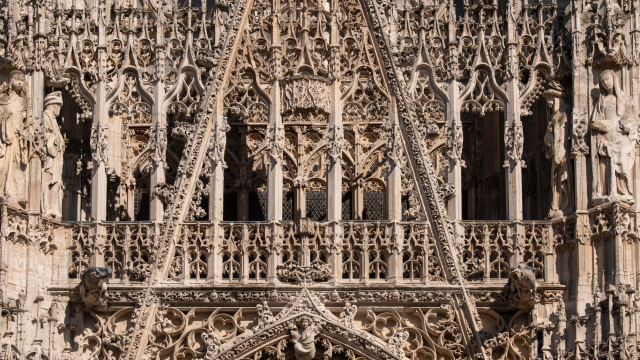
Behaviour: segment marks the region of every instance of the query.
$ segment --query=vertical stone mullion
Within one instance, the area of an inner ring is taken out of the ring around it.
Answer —
[[[181,235],[182,237],[182,250],[183,254],[182,258],[183,264],[183,277],[182,281],[184,285],[188,283],[190,277],[189,258],[187,242],[188,242],[188,233],[189,231],[187,226],[181,225],[183,228]]]
[[[340,67],[339,61],[340,44],[338,38],[338,22],[337,15],[339,7],[337,0],[331,0],[331,7],[332,11],[330,27],[331,28],[330,41],[331,60],[334,78],[330,86],[330,113],[326,132],[327,136],[327,155],[329,162],[329,167],[327,173],[327,221],[340,221],[342,217],[342,152],[344,144],[344,138],[342,118],[342,107],[340,81],[337,72]]]
[[[166,125],[164,67],[164,61],[166,49],[164,43],[164,32],[162,28],[162,20],[164,16],[164,12],[159,12],[158,15],[155,50],[156,54],[156,63],[155,70],[157,74],[157,80],[154,86],[154,93],[153,91],[154,102],[152,106],[152,121],[151,128],[156,130],[151,132],[155,139],[150,139],[155,145],[154,153],[152,153],[152,168],[150,176],[150,209],[149,216],[151,221],[163,221],[164,208],[162,203],[158,198],[154,197],[152,193],[157,184],[165,182],[166,154],[166,146],[167,140]]]
[[[338,80],[334,80],[330,87],[331,107],[331,113],[329,117],[327,147],[327,155],[329,158],[329,167],[327,173],[327,221],[338,221],[342,219],[342,147],[344,140],[342,117],[341,93]]]
[[[489,281],[490,277],[490,251],[489,247],[490,231],[487,225],[483,225],[483,246],[485,266],[485,271],[484,275],[483,282],[487,283]]]
[[[221,269],[218,269],[218,264],[220,263],[221,259],[218,254],[219,250],[218,241],[218,231],[222,229],[219,224],[213,223],[212,225],[207,227],[206,234],[208,238],[209,245],[208,247],[209,251],[207,259],[207,282],[210,283],[216,284],[218,279],[221,273]]]
[[[282,225],[273,223],[268,226],[267,231],[265,231],[265,237],[271,238],[270,242],[271,246],[269,250],[267,261],[267,279],[266,279],[269,284],[278,284],[279,282],[276,275],[276,271],[277,267],[281,262],[280,258],[281,254],[278,249],[282,249],[280,246],[276,246],[275,242],[280,238],[283,231]]]
[[[248,284],[249,264],[247,244],[249,243],[249,233],[248,226],[244,223],[242,231],[242,236],[240,252],[241,256],[240,277],[241,283],[245,285]]]
[[[269,150],[268,177],[268,184],[267,219],[270,221],[278,221],[282,220],[283,175],[282,168],[284,141],[284,133],[282,121],[280,113],[280,85],[277,79],[272,86],[271,94],[272,104],[271,102],[268,130],[267,146]]]
[[[248,214],[249,192],[250,191],[245,181],[240,187],[238,191],[237,206],[237,221],[248,221]],[[241,179],[243,179],[243,173],[246,178],[246,170],[247,148],[246,143],[247,131],[247,127],[240,127],[238,131],[240,135],[241,143],[240,168]]]
[[[459,89],[458,82],[454,77],[449,81],[448,90],[448,94],[449,100],[446,105],[446,116],[445,120],[446,136],[446,150],[448,163],[447,178],[447,183],[453,185],[455,192],[453,196],[447,203],[447,211],[448,215],[451,219],[462,220],[462,184],[461,180],[462,176],[461,172],[462,158],[463,134],[459,108]]]
[[[515,11],[509,5],[507,27],[507,70],[508,78],[506,82],[506,90],[507,96],[506,100],[505,129],[505,134],[504,138],[505,146],[505,190],[504,195],[506,199],[506,211],[507,219],[512,220],[522,220],[523,216],[522,195],[522,171],[523,163],[521,158],[523,145],[523,133],[520,111],[520,101],[519,78],[518,74],[519,68],[519,56],[518,52],[519,46],[516,31]]]
[[[267,132],[268,136],[267,140],[268,156],[268,182],[267,219],[270,221],[278,221],[282,220],[283,181],[282,164],[285,144],[284,132],[280,110],[281,106],[281,90],[279,78],[281,75],[280,63],[281,51],[279,22],[280,0],[274,0],[273,6],[274,10],[272,20],[272,40],[271,49],[274,53],[276,68],[276,79],[273,83],[271,89],[271,101]]]
[[[98,31],[99,29],[97,52],[97,67],[98,72],[97,81],[95,87],[95,103],[93,107],[93,123],[91,144],[93,160],[93,168],[91,178],[91,218],[95,221],[102,221],[106,220],[107,208],[107,192],[108,184],[106,172],[107,158],[108,116],[108,105],[106,99],[107,95],[106,82],[106,69],[107,53],[106,30],[104,22],[99,20]],[[75,44],[75,37],[72,35],[71,44]],[[102,18],[103,14],[99,14],[99,18]],[[105,11],[102,7],[99,12]]]
[[[212,170],[210,175],[209,188],[209,220],[214,223],[218,223],[223,220],[224,196],[224,169],[226,166],[224,159],[226,144],[226,132],[230,129],[222,114],[223,110],[222,101],[217,101],[215,111],[213,115],[214,129],[208,151],[210,156],[204,161],[211,161],[211,166]]]
[[[295,195],[294,200],[293,219],[298,219],[306,216],[306,197],[304,192],[305,184],[301,182],[294,182],[294,187]],[[303,171],[304,163],[304,148],[302,128],[300,127],[296,127],[296,133],[298,145],[297,148],[298,153],[297,164],[297,171],[296,178],[302,178],[301,172]]]

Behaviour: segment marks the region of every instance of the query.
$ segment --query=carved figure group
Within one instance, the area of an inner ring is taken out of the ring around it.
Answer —
[[[591,150],[593,162],[593,201],[595,205],[606,202],[619,201],[634,202],[632,169],[634,165],[636,142],[638,138],[637,117],[634,101],[621,90],[618,79],[614,71],[607,70],[600,73],[600,93],[591,117],[590,126],[593,131]]]

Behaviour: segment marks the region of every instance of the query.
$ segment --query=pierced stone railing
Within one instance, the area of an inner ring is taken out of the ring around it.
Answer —
[[[155,247],[160,225],[148,222],[70,222],[62,224],[67,227],[70,238],[70,245],[69,278],[79,278],[79,274],[89,266],[104,266],[112,268],[113,272],[109,281],[113,283],[129,284],[144,281],[149,277],[155,257],[156,248]]]
[[[429,285],[445,281],[445,270],[441,261],[440,248],[428,222],[353,221],[333,222],[317,222],[307,219],[294,221],[272,222],[224,222],[217,224],[205,222],[188,222],[180,225],[181,230],[172,249],[168,273],[162,274],[168,282],[187,283],[196,282],[247,285],[263,283],[271,284],[279,281],[278,269],[306,268],[329,269],[330,276],[319,281],[340,284],[400,283]],[[459,221],[454,223],[457,255],[462,275],[470,283],[504,283],[509,279],[510,268],[522,262],[535,269],[536,278],[543,282],[557,278],[555,271],[556,248],[573,241],[576,224],[575,218],[566,218],[554,221]],[[146,222],[84,222],[80,223],[63,223],[69,230],[70,241],[69,278],[78,278],[78,274],[88,266],[108,266],[114,270],[110,283],[131,284],[142,282],[148,278],[155,260],[156,240],[161,234],[161,224]]]
[[[509,279],[511,267],[522,263],[534,269],[535,277],[542,282],[552,282],[556,277],[555,271],[556,251],[558,246],[566,246],[574,240],[574,234],[576,221],[574,217],[548,221],[461,221],[456,223],[456,239],[458,247],[458,256],[461,270],[465,279],[471,283],[478,282],[486,283],[497,282],[503,282]]]

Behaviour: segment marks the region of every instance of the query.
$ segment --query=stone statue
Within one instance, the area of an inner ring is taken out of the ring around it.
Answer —
[[[48,214],[54,217],[61,218],[62,201],[64,188],[63,189],[62,174],[64,159],[65,143],[56,120],[57,116],[59,116],[61,107],[63,102],[61,92],[57,91],[46,96],[44,100],[43,127],[44,136],[43,147],[42,188],[42,203],[43,213]]]
[[[403,346],[409,337],[409,332],[403,328],[398,328],[391,338],[388,341],[388,350],[395,355],[400,357],[404,357],[405,353],[403,349]]]
[[[569,95],[565,92],[551,89],[546,91],[543,96],[547,99],[548,111],[548,126],[544,137],[545,151],[546,158],[551,160],[551,202],[550,211],[547,217],[552,219],[567,215],[573,212],[573,202],[572,169],[567,160],[566,154],[565,139],[569,138],[566,125],[569,113],[571,112],[571,105],[567,104],[566,99]]]
[[[315,338],[321,331],[320,327],[311,319],[305,316],[301,318],[299,325],[300,329],[294,327],[290,332],[292,340],[294,344],[295,355],[297,360],[312,360],[315,356],[316,351],[315,344]]]
[[[274,322],[276,320],[275,319],[268,305],[268,301],[263,301],[263,303],[261,304],[257,304],[256,307],[258,315],[258,327],[263,328],[268,325]]]
[[[92,266],[81,272],[80,277],[81,277],[80,294],[88,308],[95,307],[104,307],[106,304],[105,296],[108,287],[106,279],[112,274],[112,269],[107,267],[94,267]]]
[[[357,305],[351,304],[347,301],[344,308],[339,317],[339,323],[349,328],[356,328],[356,325],[354,319],[357,313]]]
[[[595,205],[606,202],[621,201],[634,202],[632,190],[633,186],[632,169],[634,165],[636,142],[638,138],[637,121],[637,114],[633,100],[622,91],[615,73],[609,69],[600,74],[600,94],[591,117],[590,126],[593,132],[592,150],[593,164],[593,200]]]
[[[27,81],[23,72],[16,70],[9,75],[9,85],[4,84],[0,89],[0,197],[9,202],[16,202],[24,206],[27,202],[28,186],[28,175],[27,170],[33,138],[33,130]]]
[[[535,274],[535,269],[523,263],[521,263],[516,266],[512,266],[509,278],[510,292],[510,299],[514,306],[523,309],[531,308],[534,304],[537,290],[537,282]]]
[[[206,345],[206,353],[204,359],[207,360],[212,360],[219,352],[221,345],[221,341],[216,332],[212,329],[208,329],[208,330],[200,334],[203,341]]]

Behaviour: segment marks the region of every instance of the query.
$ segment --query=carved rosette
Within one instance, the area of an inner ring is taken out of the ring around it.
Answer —
[[[282,87],[282,105],[281,110],[283,114],[289,113],[302,110],[313,111],[318,111],[327,114],[330,112],[330,104],[329,97],[330,91],[328,81],[322,78],[301,76],[290,78],[284,81]]]

